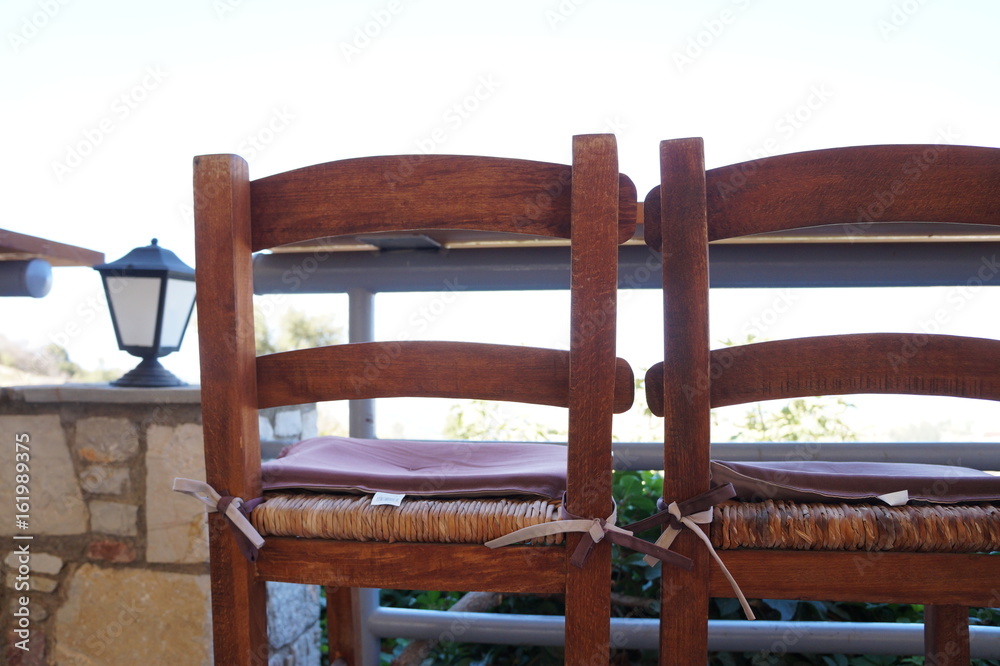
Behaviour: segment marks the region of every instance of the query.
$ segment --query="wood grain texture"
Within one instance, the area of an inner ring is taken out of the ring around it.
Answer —
[[[249,189],[247,164],[239,157],[223,155],[196,158],[194,164],[194,188],[200,352],[202,412],[207,482],[222,494],[247,498],[260,496],[260,450],[257,426],[252,300],[252,278],[250,262]],[[215,662],[219,664],[246,664],[253,655],[267,655],[265,584],[256,580],[254,566],[243,558],[223,520],[213,513],[209,521],[209,533]]]
[[[428,229],[465,229],[570,238],[572,168],[566,165],[491,157],[436,155],[405,155],[345,160],[311,166],[256,180],[251,185],[254,230],[253,249],[259,250],[317,238],[385,231],[402,231]],[[622,199],[621,242],[632,236],[635,224],[635,188],[627,177],[621,176],[624,192]]]
[[[361,643],[362,629],[362,619],[358,611],[360,604],[359,588],[339,587],[325,587],[326,597],[327,636],[329,649],[328,656],[329,663],[335,663],[339,659],[347,666],[361,666],[363,647]]]
[[[704,147],[701,139],[681,139],[661,143],[660,225],[663,237],[663,299],[665,371],[658,385],[662,394],[658,404],[665,415],[663,496],[667,502],[685,500],[709,490],[709,452],[710,427],[708,393],[689,390],[692,378],[707,376],[709,365],[708,338],[708,253],[706,225]],[[682,534],[676,543],[676,551],[694,560],[694,571],[688,572],[665,566],[661,588],[661,663],[704,663],[707,652],[708,556],[692,534]],[[677,653],[668,646],[684,645],[685,649]],[[644,211],[656,210],[656,206],[644,205]],[[646,227],[651,226],[647,212]]]
[[[711,351],[711,406],[719,407],[765,400],[826,395],[879,394],[931,395],[1000,400],[1000,340],[943,335],[875,333],[779,340],[724,348]],[[654,414],[662,416],[662,409],[656,409],[662,400],[663,363],[651,366],[646,375],[647,396]],[[700,385],[690,384],[691,391],[709,385],[707,380]]]
[[[91,267],[105,262],[104,254],[84,248],[61,243],[0,228],[0,261],[23,260],[34,258],[40,258],[55,266],[86,266]]]
[[[647,193],[642,205],[643,229],[643,239],[647,246],[658,252],[662,252],[662,227],[661,186],[656,186]]]
[[[615,355],[617,244],[633,236],[637,212],[634,184],[617,170],[617,144],[609,134],[574,137],[572,166],[493,158],[438,156],[378,157],[324,164],[248,182],[246,163],[234,155],[196,158],[196,216],[206,449],[209,480],[216,488],[249,498],[260,495],[260,458],[256,410],[260,407],[324,400],[401,396],[469,397],[560,405],[569,408],[568,501],[578,516],[606,517],[611,511],[611,417],[631,405],[634,389],[631,367]],[[426,229],[435,227],[505,232],[569,238],[571,250],[571,347],[569,352],[498,345],[431,342],[365,343],[254,357],[251,252],[283,244],[345,234]],[[211,535],[213,589],[220,600],[215,627],[217,663],[247,663],[263,639],[263,605],[258,601],[265,579],[331,586],[505,592],[567,593],[567,664],[607,663],[610,641],[610,545],[598,544],[583,568],[569,567],[567,548],[518,546],[493,551],[481,546],[344,542],[270,537],[255,566],[238,556],[226,529],[215,529]],[[334,625],[335,643],[348,646],[355,627],[350,594],[337,594]]]
[[[1000,399],[1000,341],[917,334],[869,334],[770,342],[708,351],[708,241],[825,224],[847,225],[845,233],[861,235],[875,222],[919,222],[1000,224],[1000,150],[950,146],[880,146],[845,148],[772,157],[704,172],[702,143],[696,138],[661,143],[661,183],[644,201],[644,234],[647,244],[663,253],[665,360],[646,372],[647,401],[654,414],[665,416],[665,500],[684,499],[707,487],[710,407],[772,399],[834,394],[895,393]],[[946,606],[994,605],[999,597],[1000,557],[980,555],[735,550],[721,554],[747,596],[765,598],[928,603]],[[664,569],[661,626],[661,663],[705,663],[706,580],[713,596],[733,596],[730,587],[716,567],[705,568],[703,559],[696,562],[694,576]],[[932,628],[928,650],[962,642],[961,621],[949,607]]]
[[[610,449],[615,388],[615,329],[617,300],[617,236],[615,226],[607,223],[617,217],[619,208],[617,144],[613,135],[574,136],[574,184],[572,196],[571,293],[569,400],[569,449],[567,455],[567,511],[578,517],[605,518],[612,512],[611,465]],[[609,543],[597,544],[581,569],[567,564],[566,624],[566,663],[606,662],[610,657],[610,601],[611,555]],[[567,557],[580,539],[575,535],[568,540]]]
[[[455,591],[487,591],[509,593],[533,592],[547,594],[565,592],[565,548],[561,546],[512,546],[494,550],[477,545],[356,542],[270,537],[262,550],[257,565],[257,573],[260,579],[296,583],[334,586]]]
[[[970,663],[969,622],[969,607],[958,605],[931,605],[924,608],[924,644],[927,663],[932,666],[964,666]]]
[[[887,333],[828,336],[776,341],[727,348],[713,351],[713,366],[720,369],[713,379],[711,390],[713,406],[733,405],[754,401],[808,396],[871,393],[948,396],[1000,400],[1000,340],[941,335]]]
[[[1000,555],[918,553],[757,550],[720,551],[722,559],[748,598],[764,598],[887,603],[912,603],[977,606],[994,606],[1000,598]],[[732,590],[719,569],[713,565],[711,569],[711,595],[717,597],[733,597]]]
[[[992,148],[943,145],[884,145],[836,148],[775,156],[711,170],[707,173],[707,202],[711,240],[825,224],[853,224],[853,233],[862,235],[871,222],[937,222],[1000,225],[1000,151]]]
[[[260,408],[334,400],[398,397],[435,397],[509,401],[564,407],[569,407],[569,381],[570,351],[507,345],[436,341],[405,341],[360,343],[306,349],[260,356],[257,360],[258,403]],[[631,368],[623,359],[616,359],[614,369],[614,412],[621,413],[628,409],[634,400],[634,383]]]

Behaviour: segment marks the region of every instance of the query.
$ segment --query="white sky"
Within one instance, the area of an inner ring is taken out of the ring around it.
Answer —
[[[253,178],[312,163],[371,154],[426,152],[499,155],[568,163],[572,134],[613,130],[618,135],[621,169],[635,180],[641,197],[657,183],[657,143],[665,138],[704,136],[709,167],[760,155],[855,144],[935,142],[944,133],[967,145],[1000,146],[1000,3],[989,1],[848,0],[838,3],[738,0],[703,2],[600,0],[482,3],[441,0],[374,0],[359,2],[240,0],[177,0],[166,4],[100,0],[5,0],[0,11],[0,126],[4,127],[0,227],[99,250],[111,261],[153,238],[194,264],[190,160],[199,153],[236,152],[249,159]],[[90,269],[55,269],[55,287],[45,300],[4,298],[1,334],[36,346],[59,341],[81,365],[131,368],[138,360],[117,351],[98,276]],[[197,337],[190,330],[183,349],[164,362],[188,381],[197,381]],[[732,300],[746,310],[731,321],[736,331],[770,302],[736,294]],[[631,324],[621,346],[654,350],[633,363],[647,366],[656,351]]]

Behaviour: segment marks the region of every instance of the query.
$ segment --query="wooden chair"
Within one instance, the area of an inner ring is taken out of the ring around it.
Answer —
[[[512,159],[454,156],[370,157],[322,164],[249,181],[247,163],[234,154],[195,157],[194,182],[202,390],[207,482],[222,495],[247,499],[261,497],[261,462],[257,409],[281,405],[333,400],[407,396],[503,400],[568,407],[569,418],[566,509],[577,516],[603,518],[611,511],[611,414],[627,410],[632,400],[632,372],[626,363],[615,358],[617,246],[633,235],[636,213],[635,186],[618,170],[616,141],[612,135],[574,136],[572,166]],[[251,262],[254,251],[324,237],[433,229],[500,232],[569,240],[571,257],[571,349],[566,351],[499,345],[413,341],[393,343],[394,356],[373,381],[353,382],[384,349],[377,343],[356,343],[255,357]],[[493,550],[474,543],[413,543],[268,536],[255,563],[242,555],[219,513],[210,513],[210,552],[215,655],[217,664],[267,663],[264,580],[343,587],[554,593],[567,595],[566,663],[607,663],[609,646],[610,545],[599,543],[581,569],[567,563],[580,534],[568,535],[562,546],[519,545]],[[468,520],[489,520],[486,500],[468,512]]]
[[[710,408],[762,400],[820,395],[870,393],[928,394],[1000,400],[1000,341],[937,335],[921,337],[921,348],[904,363],[893,363],[912,335],[879,333],[766,342],[710,351],[708,305],[708,242],[754,234],[825,224],[845,224],[847,233],[865,234],[874,222],[941,222],[1000,225],[1000,149],[921,145],[853,147],[777,156],[705,171],[702,139],[665,140],[660,146],[661,182],[644,200],[645,242],[663,254],[665,362],[648,371],[646,385],[650,409],[665,418],[664,501],[684,500],[710,490]],[[864,514],[868,543],[847,550],[825,531],[843,526],[843,510],[834,519],[823,504],[757,501],[717,505],[709,531],[714,546],[748,597],[927,604],[924,648],[937,664],[968,664],[968,606],[996,606],[1000,557],[979,552],[1000,549],[1000,514],[989,504],[973,518],[946,519],[959,513],[931,505],[894,507],[838,505]],[[691,534],[680,534],[676,549],[695,560],[693,572],[664,566],[662,587],[661,664],[705,663],[707,647],[707,604],[709,596],[732,597],[732,589]],[[964,546],[953,539],[976,534],[984,540]],[[934,530],[949,543],[927,544]]]

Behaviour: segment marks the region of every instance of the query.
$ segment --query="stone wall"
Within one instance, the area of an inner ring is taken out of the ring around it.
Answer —
[[[13,665],[103,666],[142,663],[191,665],[212,664],[212,641],[205,508],[192,498],[170,491],[174,476],[205,479],[198,387],[170,389],[118,389],[103,385],[0,388],[0,500],[0,550],[4,579],[0,626],[5,639],[1,662]],[[270,664],[285,666],[319,664],[319,590],[315,587],[269,583]],[[261,427],[286,439],[315,434],[314,406],[302,413],[262,412]]]

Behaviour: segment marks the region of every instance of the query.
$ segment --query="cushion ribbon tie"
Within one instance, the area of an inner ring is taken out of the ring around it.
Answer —
[[[231,496],[222,496],[205,482],[183,478],[175,478],[172,489],[196,498],[208,507],[208,512],[220,512],[225,516],[227,524],[233,532],[239,549],[250,563],[256,561],[259,549],[263,547],[265,541],[253,526],[248,519],[253,509],[262,502],[264,498],[258,498],[247,501]]]
[[[570,559],[570,563],[579,568],[583,566],[594,545],[607,537],[610,542],[641,552],[652,558],[689,570],[693,565],[690,559],[635,537],[629,529],[617,526],[617,505],[613,509],[611,515],[605,519],[596,518],[592,519],[578,517],[565,510],[565,495],[560,513],[562,519],[521,528],[504,536],[488,541],[484,545],[494,549],[515,543],[560,533],[574,532],[584,534]]]
[[[682,502],[671,502],[668,506],[662,499],[658,500],[659,513],[643,520],[624,527],[637,532],[662,524],[665,529],[654,544],[667,550],[684,527],[688,528],[703,542],[729,582],[738,599],[747,619],[754,620],[755,616],[740,588],[718,555],[709,538],[699,526],[711,523],[713,516],[713,505],[731,498],[736,494],[732,484],[727,484],[712,489]],[[650,566],[656,563],[655,559],[648,556],[643,559]]]

